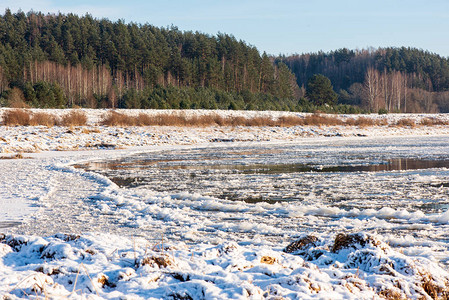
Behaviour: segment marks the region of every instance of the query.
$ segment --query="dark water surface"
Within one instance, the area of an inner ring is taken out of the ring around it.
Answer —
[[[449,168],[449,156],[437,150],[442,146],[447,150],[447,142],[434,139],[430,142],[420,146],[411,140],[409,144],[403,142],[399,145],[395,145],[393,140],[360,142],[356,143],[327,145],[327,143],[274,145],[236,145],[228,147],[212,147],[143,153],[115,160],[95,161],[77,165],[75,167],[103,174],[121,187],[130,188],[145,188],[160,192],[180,193],[185,192],[211,196],[223,199],[244,201],[250,203],[264,202],[271,203],[282,201],[302,201],[310,190],[316,196],[327,195],[332,203],[339,203],[341,196],[336,199],[324,188],[318,188],[324,183],[339,180],[346,181],[354,180],[351,176],[381,172],[396,172],[445,168]],[[435,182],[435,188],[448,186],[446,182]],[[330,185],[327,189],[339,188]],[[425,150],[433,146],[432,151]],[[366,194],[370,192],[359,191]]]
[[[252,165],[222,164],[217,163],[205,165],[188,164],[188,161],[180,160],[153,160],[149,161],[139,160],[124,161],[102,162],[89,162],[84,164],[74,165],[85,170],[109,174],[114,170],[126,170],[130,176],[114,176],[108,178],[121,187],[132,187],[145,184],[145,177],[140,177],[132,176],[135,171],[153,167],[158,167],[162,170],[179,170],[202,171],[214,170],[231,171],[243,174],[255,174],[266,175],[313,172],[323,173],[370,172],[395,171],[420,170],[438,168],[449,168],[449,159],[434,160],[411,158],[394,158],[378,163],[374,163],[362,165],[347,165],[325,166],[306,164],[256,164]],[[167,162],[181,162],[181,164],[171,165],[161,165]],[[195,178],[195,173],[191,173],[190,177]],[[443,186],[447,186],[447,183],[442,183]]]

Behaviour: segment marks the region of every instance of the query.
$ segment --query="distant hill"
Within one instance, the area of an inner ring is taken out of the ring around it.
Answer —
[[[315,74],[322,74],[330,79],[336,92],[339,92],[339,102],[362,106],[372,111],[383,109],[388,111],[417,112],[425,111],[430,112],[449,112],[449,59],[430,52],[418,49],[401,47],[403,48],[384,48],[364,50],[357,50],[341,49],[327,53],[324,52],[278,57],[277,61],[286,63],[295,75],[299,86],[305,88],[309,79]]]

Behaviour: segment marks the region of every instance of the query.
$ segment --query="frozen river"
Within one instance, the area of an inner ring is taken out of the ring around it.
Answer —
[[[446,212],[449,206],[449,137],[424,137],[402,138],[389,138],[313,139],[295,143],[233,143],[216,146],[180,148],[172,150],[145,152],[109,160],[90,161],[76,166],[108,177],[121,188],[108,190],[97,199],[96,204],[103,213],[125,215],[126,222],[121,221],[119,226],[131,227],[135,231],[146,236],[155,229],[170,239],[182,240],[186,242],[234,240],[243,243],[278,244],[304,233],[329,236],[338,232],[368,232],[382,235],[389,244],[411,254],[435,255],[444,263],[449,254],[449,216]]]
[[[41,294],[52,298],[71,297],[81,299],[96,292],[100,298],[173,299],[234,299],[282,297],[297,299],[377,299],[394,295],[398,298],[424,298],[437,292],[445,297],[449,278],[449,136],[416,137],[342,137],[302,138],[292,142],[211,143],[181,146],[168,145],[133,149],[35,153],[23,155],[30,159],[0,160],[0,240],[0,293],[26,298],[36,292],[37,285],[48,282]],[[285,253],[283,249],[293,241],[311,241],[296,253]]]

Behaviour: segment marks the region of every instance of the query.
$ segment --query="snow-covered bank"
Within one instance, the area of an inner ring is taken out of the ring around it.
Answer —
[[[312,236],[304,236],[284,249],[279,247],[272,249],[261,247],[243,246],[230,242],[214,246],[201,244],[190,247],[182,243],[172,244],[161,239],[160,243],[152,244],[140,238],[128,239],[112,235],[87,234],[82,236],[58,234],[50,237],[0,236],[0,292],[7,299],[25,298],[30,299],[58,299],[67,297],[73,299],[279,299],[279,297],[293,299],[403,299],[427,299],[448,296],[449,273],[427,259],[411,258],[395,251],[375,237],[361,234],[338,235],[332,240],[322,240]]]
[[[292,127],[222,127],[187,128],[166,127],[107,127],[91,125],[83,127],[0,127],[0,146],[6,158],[22,151],[24,159],[0,159],[0,294],[10,298],[131,299],[238,299],[285,298],[298,299],[319,298],[330,299],[425,298],[447,297],[449,275],[447,271],[449,215],[448,208],[448,168],[435,168],[424,171],[406,171],[359,173],[302,174],[299,179],[283,174],[265,178],[249,178],[260,190],[268,193],[282,182],[273,182],[276,176],[292,184],[282,186],[282,191],[295,193],[303,198],[301,202],[249,203],[188,192],[158,192],[144,188],[121,188],[102,175],[74,168],[72,164],[125,157],[142,152],[147,153],[200,152],[202,158],[210,148],[212,158],[227,151],[245,156],[268,152],[273,161],[279,160],[279,152],[275,145],[281,145],[306,162],[332,163],[337,157],[353,157],[360,160],[376,156],[445,158],[449,152],[448,126],[410,127],[383,126],[362,128],[341,126],[329,127],[300,126]],[[239,181],[244,186],[246,178],[237,176],[230,183]],[[90,119],[99,118],[100,112],[90,112]],[[342,236],[337,234],[350,232],[356,235]],[[299,239],[297,243],[282,251],[290,243]],[[151,176],[160,178],[156,170]],[[11,222],[22,223],[11,227]]]
[[[293,141],[302,139],[306,137],[322,137],[381,136],[432,135],[449,135],[449,126],[442,125],[436,126],[394,126],[398,120],[409,119],[418,124],[424,119],[437,119],[449,123],[449,114],[430,115],[426,114],[415,114],[363,115],[362,117],[377,120],[384,120],[387,125],[381,126],[360,127],[356,126],[311,126],[269,127],[265,126],[243,127],[238,126],[184,127],[155,126],[147,127],[109,127],[98,125],[109,110],[101,110],[83,109],[88,119],[88,126],[72,127],[18,126],[14,127],[0,126],[0,155],[21,152],[61,151],[111,148],[115,149],[142,146],[183,144],[184,145],[203,143],[230,141],[234,142],[263,141]],[[122,113],[135,116],[143,112],[149,115],[155,115],[163,113],[182,114],[188,116],[200,116],[210,114],[224,117],[242,117],[246,118],[265,117],[276,119],[282,116],[306,116],[304,113],[277,112],[192,110],[182,111],[139,110],[123,110]],[[31,110],[34,111],[45,112],[58,116],[64,115],[73,110],[61,110],[50,109],[46,110]],[[335,115],[334,117],[346,120],[360,117],[356,115]],[[0,108],[0,117],[8,109]]]

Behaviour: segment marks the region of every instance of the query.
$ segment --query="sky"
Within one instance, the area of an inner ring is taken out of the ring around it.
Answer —
[[[414,47],[449,57],[449,0],[378,0],[372,1],[356,0],[307,0],[278,0],[274,1],[260,0],[123,0],[67,0],[63,1],[49,0],[0,0],[0,13],[9,7],[14,13],[20,9],[25,12],[32,10],[47,13],[74,13],[82,16],[88,13],[97,18],[106,18],[112,21],[121,19],[127,22],[146,23],[161,27],[173,25],[184,31],[198,31],[213,35],[220,32],[230,34],[272,55],[303,53],[323,51],[327,52],[341,48],[358,49],[385,47]]]

